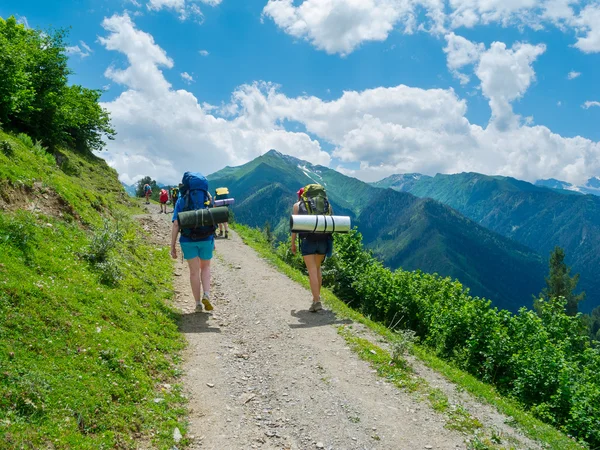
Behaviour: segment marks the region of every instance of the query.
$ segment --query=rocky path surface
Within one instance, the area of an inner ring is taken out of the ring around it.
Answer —
[[[184,385],[190,400],[189,434],[192,438],[191,449],[395,449],[466,449],[465,436],[445,428],[446,417],[431,410],[427,404],[385,382],[363,361],[349,349],[343,337],[337,333],[337,325],[348,322],[325,310],[315,313],[307,312],[312,297],[308,291],[274,269],[231,232],[228,240],[218,239],[212,265],[213,281],[211,295],[215,309],[212,313],[197,313],[189,285],[187,265],[179,258],[175,266],[175,306],[183,312],[180,328],[189,344],[184,356]],[[170,232],[170,217],[153,211],[141,220],[157,244],[168,245]]]

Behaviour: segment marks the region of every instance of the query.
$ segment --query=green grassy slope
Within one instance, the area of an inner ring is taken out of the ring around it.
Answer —
[[[157,448],[172,448],[174,427],[185,430],[183,397],[173,381],[177,372],[177,354],[184,344],[176,326],[177,315],[165,305],[172,293],[171,279],[172,266],[166,249],[158,249],[144,244],[139,226],[127,218],[132,209],[114,171],[94,156],[82,156],[65,150],[59,155],[60,169],[52,157],[29,147],[13,137],[0,132],[0,441],[9,448],[59,448],[68,449],[137,448],[136,439],[152,440]]]

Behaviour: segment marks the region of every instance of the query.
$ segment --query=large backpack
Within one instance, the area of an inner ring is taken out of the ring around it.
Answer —
[[[169,197],[166,189],[161,189],[159,199],[160,202],[165,203],[167,202]]]
[[[217,188],[215,192],[215,200],[220,200],[229,198],[229,191],[227,187],[223,187],[221,188]]]
[[[185,172],[180,186],[179,195],[184,203],[183,212],[203,209],[207,209],[209,201],[208,186],[208,181],[202,174],[193,172]],[[206,226],[201,226],[194,228],[181,228],[181,235],[194,240],[201,240],[213,235],[216,229],[216,225],[210,225]]]
[[[326,194],[324,187],[318,184],[310,184],[305,186],[301,197],[299,206],[300,214],[311,215],[332,215],[332,209]]]

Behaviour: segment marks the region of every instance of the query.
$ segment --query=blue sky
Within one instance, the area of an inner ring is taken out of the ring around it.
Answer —
[[[147,174],[164,181],[175,181],[189,166],[208,173],[227,165],[239,165],[273,148],[370,180],[401,172],[445,173],[472,171],[513,176],[529,180],[553,177],[579,183],[600,174],[600,83],[600,12],[600,3],[563,0],[530,0],[519,2],[488,0],[415,1],[395,0],[60,0],[2,1],[0,16],[16,15],[33,28],[70,27],[72,82],[93,88],[104,88],[103,105],[111,112],[118,136],[103,155],[127,183]]]

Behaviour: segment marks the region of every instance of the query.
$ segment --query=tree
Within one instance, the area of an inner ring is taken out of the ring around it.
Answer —
[[[579,279],[579,274],[570,275],[570,269],[564,261],[565,254],[563,249],[557,246],[551,254],[549,264],[549,275],[546,279],[546,285],[539,297],[549,300],[564,297],[567,302],[565,306],[565,311],[567,315],[572,316],[576,315],[578,311],[578,305],[585,297],[585,291],[576,295],[575,292]],[[534,304],[535,309],[539,310],[538,305]]]
[[[68,77],[73,73],[68,67],[68,57],[65,50],[65,39],[67,34],[66,30],[33,30],[18,23],[13,16],[5,20],[0,17],[0,123],[11,129],[26,133],[36,140],[40,140],[51,149],[59,145],[69,146],[81,152],[102,150],[105,144],[104,138],[113,139],[115,132],[110,125],[109,113],[99,105],[101,91],[88,89],[76,85],[68,86]]]

